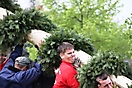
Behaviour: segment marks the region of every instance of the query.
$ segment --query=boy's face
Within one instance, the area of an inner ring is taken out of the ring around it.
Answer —
[[[99,81],[100,85],[98,85],[98,88],[113,88],[113,84],[109,77],[105,80],[103,80]]]
[[[60,53],[60,57],[67,62],[72,63],[74,62],[75,58],[75,53],[74,49],[69,49],[68,51],[67,49],[65,53]]]
[[[6,55],[2,54],[1,56],[0,54],[0,64],[1,64],[7,59]]]

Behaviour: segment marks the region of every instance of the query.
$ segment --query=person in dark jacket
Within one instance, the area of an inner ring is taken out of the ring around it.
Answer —
[[[41,73],[41,69],[42,69],[41,65],[36,62],[35,63],[33,67],[31,68],[29,68],[30,62],[29,58],[22,56],[22,45],[17,45],[14,50],[10,55],[9,59],[3,68],[0,72],[0,78],[3,78],[1,79],[0,80],[1,82],[3,79],[3,83],[2,81],[3,85],[2,88],[7,88],[6,85],[7,86],[11,84],[12,82],[15,87],[16,84],[17,88],[32,88],[32,83],[36,80],[37,80]],[[1,88],[1,84],[0,83],[0,88]],[[12,88],[13,87],[8,87],[8,88]]]
[[[20,85],[16,82],[6,79],[2,77],[0,77],[0,88],[22,88],[21,85]]]

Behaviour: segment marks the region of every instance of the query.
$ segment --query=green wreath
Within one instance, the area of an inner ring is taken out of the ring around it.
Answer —
[[[129,65],[127,64],[129,63],[125,63],[122,58],[121,55],[113,51],[109,52],[99,52],[94,55],[90,62],[83,66],[83,67],[78,69],[78,79],[80,83],[80,88],[97,88],[96,76],[105,71],[106,72],[110,75],[112,75],[112,74],[117,76],[118,75],[123,75],[131,79],[132,79],[132,71]]]
[[[33,29],[37,29],[42,30],[48,32],[56,29],[57,28],[47,16],[34,9],[31,9],[27,10],[17,11],[13,14],[9,15],[3,18],[5,19],[1,20],[0,21],[0,49],[3,51],[7,50],[7,48],[11,48],[16,45],[20,43],[21,43],[24,38],[26,34],[31,33],[29,32]]]
[[[81,35],[80,35],[74,31],[72,30],[67,30],[61,29],[60,31],[60,29],[55,31],[51,34],[53,35],[51,36],[47,39],[41,44],[40,49],[38,53],[39,57],[40,56],[43,68],[43,70],[49,74],[49,75],[53,75],[54,73],[54,68],[58,68],[60,64],[61,60],[57,52],[57,48],[59,44],[60,46],[60,43],[65,42],[69,42],[73,44],[75,48],[75,50],[82,50],[91,55],[93,55],[94,49],[92,44],[90,40],[90,39],[87,38]]]

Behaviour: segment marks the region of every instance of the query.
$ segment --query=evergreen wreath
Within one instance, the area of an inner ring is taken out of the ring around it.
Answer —
[[[31,33],[29,32],[33,29],[37,29],[42,30],[48,32],[56,29],[57,28],[55,24],[53,24],[51,20],[45,15],[34,9],[30,9],[28,10],[17,11],[13,14],[11,14],[7,16],[5,16],[3,20],[0,20],[0,49],[3,51],[7,50],[7,48],[11,48],[16,45],[20,43],[21,43],[24,38],[26,34]]]
[[[77,50],[82,50],[91,55],[93,55],[94,49],[92,44],[89,38],[87,38],[82,35],[80,35],[76,32],[72,30],[69,30],[59,29],[55,31],[51,34],[53,35],[48,38],[44,40],[46,41],[42,43],[40,47],[40,49],[38,53],[39,57],[40,56],[43,68],[43,71],[47,72],[47,74],[52,75],[54,74],[54,68],[58,68],[60,64],[61,60],[61,59],[58,54],[57,51],[57,47],[63,42],[69,42],[74,45],[76,51]]]
[[[115,76],[119,75],[123,75],[131,79],[132,79],[132,70],[128,64],[129,63],[124,62],[120,54],[117,53],[113,51],[109,51],[111,52],[99,52],[94,55],[90,62],[85,65],[81,68],[78,69],[78,74],[77,76],[80,83],[80,88],[97,88],[96,80],[96,76],[105,71],[107,73],[110,75],[115,75]]]

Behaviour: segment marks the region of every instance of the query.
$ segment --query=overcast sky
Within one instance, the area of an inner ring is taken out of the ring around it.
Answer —
[[[123,23],[126,18],[130,17],[130,16],[132,12],[132,8],[131,10],[132,6],[132,0],[120,0],[120,3],[124,5],[121,9],[120,11],[122,11],[114,17],[114,21],[118,22],[119,21],[121,23]]]
[[[120,24],[124,22],[124,20],[128,17],[130,17],[131,12],[132,14],[132,9],[131,9],[132,7],[131,3],[132,5],[132,0],[120,0],[120,4],[121,4],[125,5],[121,8],[121,12],[114,17],[113,19],[115,22],[119,22]],[[26,8],[30,7],[30,0],[18,0],[18,2],[21,6],[22,8]],[[36,0],[38,1],[40,0]]]

